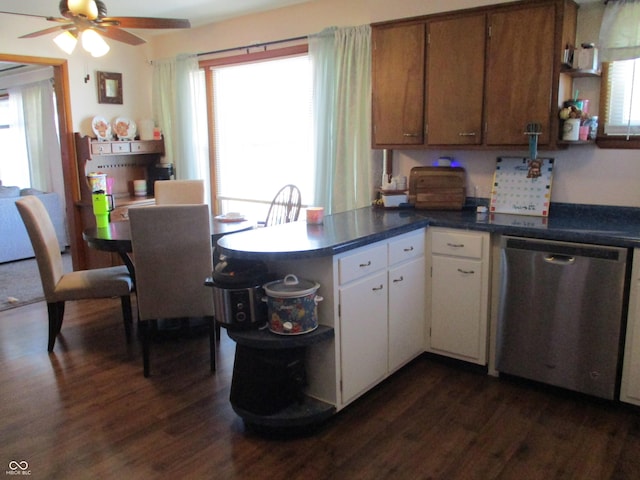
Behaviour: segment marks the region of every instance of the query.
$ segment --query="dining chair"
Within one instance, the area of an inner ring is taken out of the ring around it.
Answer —
[[[204,318],[208,324],[210,351],[210,370],[215,372],[215,338],[213,297],[211,289],[204,284],[213,271],[211,238],[208,205],[169,205],[138,207],[129,211],[132,247],[135,263],[138,322],[143,348],[143,362],[144,376],[148,377],[150,373],[150,324],[159,320]]]
[[[127,343],[131,340],[132,315],[130,295],[133,289],[133,283],[126,266],[119,266],[64,273],[63,262],[54,226],[42,201],[37,196],[29,195],[16,200],[16,205],[24,223],[34,250],[48,311],[49,330],[48,351],[52,353],[56,338],[61,330],[64,314],[65,302],[75,300],[120,297]]]
[[[198,204],[205,203],[204,192],[204,181],[201,179],[193,180],[168,180],[156,181],[154,184],[154,195],[156,205]]]
[[[299,190],[295,185],[289,184],[283,187],[278,191],[273,200],[268,211],[266,219],[264,223],[260,222],[260,225],[269,226],[297,221],[300,212],[301,204],[301,195]]]

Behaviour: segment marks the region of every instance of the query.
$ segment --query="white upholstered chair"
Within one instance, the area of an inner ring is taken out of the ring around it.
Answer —
[[[120,266],[64,273],[61,254],[54,226],[44,205],[37,196],[23,196],[15,202],[24,223],[35,253],[48,311],[49,327],[48,352],[53,351],[56,336],[60,333],[63,321],[65,301],[86,299],[120,297],[127,341],[131,339],[132,314],[131,309],[130,294],[133,288],[133,282],[125,266]]]
[[[207,204],[195,205],[191,204],[141,207],[129,210],[132,246],[135,263],[138,318],[143,347],[143,359],[144,375],[149,377],[150,371],[149,349],[150,345],[149,323],[162,319],[204,318],[208,323],[210,351],[210,370],[215,372],[215,337],[213,295],[211,289],[205,285],[205,281],[212,273],[212,250],[208,208]]]
[[[205,203],[204,192],[204,181],[200,179],[194,180],[168,180],[156,181],[154,184],[154,194],[156,205],[196,204],[200,204]]]

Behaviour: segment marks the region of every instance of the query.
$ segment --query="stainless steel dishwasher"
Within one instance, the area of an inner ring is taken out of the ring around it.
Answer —
[[[501,247],[501,285],[497,335],[497,371],[609,399],[615,398],[619,382],[619,370],[626,284],[627,249],[504,236]]]

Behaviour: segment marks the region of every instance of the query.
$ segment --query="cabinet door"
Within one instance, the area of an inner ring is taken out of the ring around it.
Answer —
[[[425,25],[420,23],[407,25],[374,28],[372,32],[373,47],[372,60],[372,92],[373,142],[375,146],[388,145],[421,145],[424,140],[424,71]]]
[[[424,339],[424,299],[425,277],[425,258],[421,257],[390,269],[388,277],[389,285],[388,333],[389,337],[389,371],[393,371],[415,357],[423,351]]]
[[[386,376],[388,363],[387,324],[387,272],[384,270],[379,273],[354,282],[340,289],[340,326],[341,344],[342,402],[344,405]]]
[[[629,300],[628,314],[623,368],[620,395],[620,400],[629,403],[640,405],[640,249],[635,249],[634,253]]]
[[[482,299],[482,264],[480,260],[432,255],[431,320],[430,345],[432,350],[479,363],[484,363],[485,352],[481,344],[485,339],[483,315],[481,309],[483,304]]]
[[[556,107],[552,106],[553,71],[554,63],[559,61],[554,51],[555,15],[555,7],[552,3],[540,6],[534,5],[507,11],[493,13],[489,15],[489,28],[490,35],[488,49],[486,91],[486,114],[487,128],[485,133],[487,145],[528,145],[528,138],[524,133],[527,123],[539,123],[542,127],[542,132],[538,139],[540,144],[548,144],[550,140],[551,116],[556,114]]]
[[[482,143],[482,111],[483,107],[486,22],[485,14],[432,21],[428,23],[427,80],[427,145],[478,145]]]

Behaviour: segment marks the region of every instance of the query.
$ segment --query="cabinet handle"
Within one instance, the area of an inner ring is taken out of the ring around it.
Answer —
[[[410,248],[405,248],[404,251],[406,252],[410,252],[414,250],[414,247],[412,246],[408,247]]]
[[[465,270],[458,268],[457,270],[459,273],[468,275],[471,274],[475,274],[475,271],[471,270]]]
[[[365,265],[365,263],[358,265],[362,268],[363,268],[367,267],[371,265],[371,261],[368,261]]]
[[[454,248],[460,248],[464,247],[464,244],[457,244],[447,243],[447,246]]]
[[[378,287],[373,287],[372,290],[374,291],[378,291],[383,289],[383,285],[382,284]]]
[[[404,280],[403,276],[400,276],[400,278],[396,279],[393,280],[394,283],[402,282]]]
[[[457,135],[464,137],[476,136],[476,133],[474,132],[461,132]]]
[[[419,136],[419,134],[417,133],[403,133],[403,136],[406,137],[410,137],[414,138]]]

